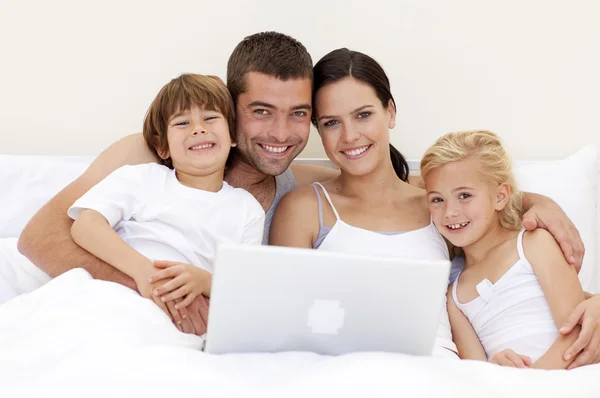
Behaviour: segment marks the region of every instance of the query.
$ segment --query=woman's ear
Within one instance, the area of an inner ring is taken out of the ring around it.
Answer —
[[[237,145],[237,143],[236,142],[232,140],[231,143],[231,147],[236,147]]]
[[[389,129],[393,129],[394,128],[396,124],[395,120],[396,116],[396,109],[392,100],[391,99],[388,101],[387,110],[390,118],[389,125]]]
[[[496,191],[496,197],[495,210],[500,211],[502,211],[508,203],[510,196],[511,193],[510,186],[506,183],[499,185]]]

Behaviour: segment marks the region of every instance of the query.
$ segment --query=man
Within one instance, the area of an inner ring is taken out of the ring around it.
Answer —
[[[256,197],[266,211],[265,242],[267,238],[274,209],[282,196],[296,186],[332,178],[338,171],[312,165],[291,165],[292,160],[302,152],[308,140],[312,107],[312,59],[303,45],[291,37],[276,32],[263,32],[247,37],[237,45],[230,57],[227,69],[227,84],[236,107],[236,129],[237,147],[224,179],[232,186],[246,189]],[[55,196],[32,218],[19,239],[19,251],[53,278],[75,267],[85,268],[94,278],[116,282],[134,289],[135,285],[129,277],[85,251],[73,242],[70,233],[72,221],[67,215],[67,209],[84,193],[118,167],[128,164],[155,162],[159,161],[145,144],[141,133],[123,138],[115,143],[98,156],[85,173]],[[524,217],[528,229],[547,227],[560,243],[567,259],[580,266],[583,255],[583,246],[576,229],[556,204],[543,197],[528,195],[530,210]],[[187,309],[187,318],[182,320],[170,302],[169,309],[182,331],[190,333],[203,334],[206,328],[207,300],[200,296]],[[583,307],[582,312],[598,311],[588,319],[600,319],[600,304]],[[587,361],[600,356],[600,350],[594,346]],[[580,344],[588,347],[593,328]],[[600,330],[595,338],[600,345]]]

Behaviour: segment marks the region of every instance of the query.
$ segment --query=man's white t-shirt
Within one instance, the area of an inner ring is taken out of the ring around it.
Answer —
[[[174,170],[158,164],[142,164],[131,166],[124,166],[116,170],[82,196],[68,211],[68,215],[75,220],[83,209],[92,209],[102,214],[108,221],[110,225],[126,243],[151,260],[168,260],[192,264],[213,273],[217,247],[220,243],[261,245],[263,235],[265,212],[257,200],[246,190],[232,187],[225,182],[219,192],[210,192],[185,186],[178,181]]]

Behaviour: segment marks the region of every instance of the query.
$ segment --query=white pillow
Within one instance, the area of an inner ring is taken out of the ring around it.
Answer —
[[[515,173],[520,190],[544,195],[552,199],[562,208],[578,229],[585,246],[585,256],[579,277],[584,290],[593,293],[600,292],[600,271],[598,265],[597,253],[600,242],[598,235],[598,224],[600,220],[597,211],[597,203],[599,195],[598,176],[597,147],[589,145],[570,156],[564,159],[555,161],[529,162],[516,162],[515,167]]]
[[[83,158],[76,158],[70,159],[66,158],[42,156],[0,155],[0,189],[3,193],[0,197],[0,238],[11,237],[18,237],[30,218],[49,200],[57,193],[84,172],[89,163]]]

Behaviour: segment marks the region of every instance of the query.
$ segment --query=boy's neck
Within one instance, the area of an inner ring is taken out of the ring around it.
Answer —
[[[221,189],[223,185],[223,181],[224,169],[221,169],[211,174],[199,176],[188,174],[176,169],[176,176],[178,180],[181,184],[191,188],[198,189],[210,192],[217,192]]]
[[[513,238],[515,231],[503,228],[498,221],[477,241],[468,246],[462,247],[465,255],[465,268],[481,262],[493,248],[506,241]]]

